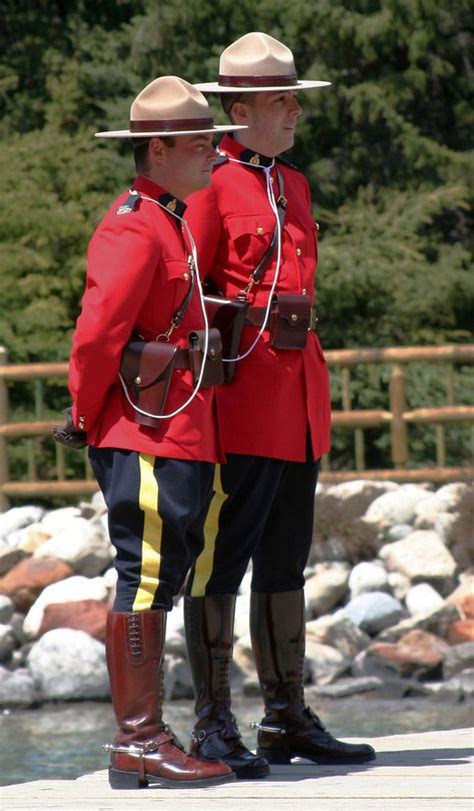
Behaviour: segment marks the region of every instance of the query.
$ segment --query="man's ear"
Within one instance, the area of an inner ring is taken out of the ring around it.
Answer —
[[[164,141],[159,137],[155,137],[150,139],[149,146],[149,156],[152,163],[158,164],[162,164],[165,160],[166,148]]]
[[[248,124],[248,107],[246,103],[238,99],[232,106],[231,113],[233,123],[238,124]]]

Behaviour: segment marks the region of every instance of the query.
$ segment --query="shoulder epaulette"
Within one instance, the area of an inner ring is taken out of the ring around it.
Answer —
[[[119,207],[116,212],[117,215],[127,214],[135,211],[141,199],[140,194],[136,191],[131,191],[129,195],[123,203]]]
[[[281,158],[282,157],[278,157],[276,158],[277,162],[281,163],[286,166],[302,174],[302,170],[298,168],[298,167],[286,160]]]

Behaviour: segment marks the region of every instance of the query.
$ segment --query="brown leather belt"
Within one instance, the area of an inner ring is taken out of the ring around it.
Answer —
[[[246,312],[245,325],[250,325],[261,328],[265,319],[266,307],[251,305]],[[311,310],[311,317],[309,330],[315,330],[318,319],[314,310]]]

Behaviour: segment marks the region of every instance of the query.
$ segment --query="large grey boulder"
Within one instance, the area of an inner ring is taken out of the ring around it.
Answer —
[[[390,642],[396,642],[408,632],[414,630],[424,630],[441,637],[445,638],[452,623],[460,618],[460,614],[457,607],[453,604],[445,602],[441,607],[424,615],[420,614],[403,620],[397,624],[380,632],[377,637],[377,641]]]
[[[334,647],[345,656],[351,658],[371,644],[371,640],[370,636],[353,623],[342,608],[334,614],[330,615],[326,615],[310,622],[306,623],[306,630],[307,640],[311,637],[320,643]]]
[[[378,689],[382,686],[383,682],[380,678],[373,676],[366,676],[357,678],[351,677],[340,679],[336,683],[317,687],[313,689],[316,695],[331,698],[342,698]]]
[[[44,509],[37,506],[24,506],[12,508],[0,514],[0,539],[8,539],[11,535],[29,524],[40,520],[44,513]]]
[[[415,616],[420,614],[425,615],[442,607],[444,603],[444,601],[440,594],[428,583],[419,583],[409,589],[405,598],[405,602],[408,610],[411,616]]]
[[[453,580],[456,570],[456,562],[449,551],[436,533],[428,530],[417,530],[399,541],[384,545],[380,550],[379,555],[388,571],[397,571],[408,576],[413,584],[420,582],[428,582],[439,589],[443,593],[449,593],[453,586]]]
[[[313,576],[306,581],[305,589],[306,611],[308,617],[314,617],[325,613],[333,608],[344,596],[346,592],[349,578],[350,568],[346,563],[340,562],[334,562],[332,563],[318,563],[315,567]]]
[[[349,586],[351,598],[355,597],[359,594],[372,591],[385,591],[389,590],[387,573],[383,565],[380,561],[370,562],[366,560],[355,565],[350,574],[349,579]]]
[[[443,662],[443,677],[446,680],[466,669],[470,669],[474,668],[474,642],[467,642],[453,646],[446,651]]]
[[[70,506],[56,509],[49,512],[44,515],[41,521],[44,530],[52,536],[64,530],[73,518],[79,518],[81,515],[81,510],[77,507]]]
[[[339,675],[347,671],[350,667],[350,659],[334,648],[317,642],[310,637],[306,641],[306,665],[309,670],[313,684],[323,685],[328,684],[335,680]]]
[[[423,500],[430,497],[430,492],[416,485],[406,484],[391,492],[387,492],[380,496],[371,503],[365,515],[365,520],[377,523],[384,527],[388,525],[399,524],[410,524],[416,516],[415,508]]]
[[[363,630],[372,635],[399,622],[404,614],[404,610],[400,602],[390,595],[379,591],[362,593],[353,599],[342,609],[353,623]]]
[[[98,699],[107,697],[110,693],[109,683],[106,665],[104,645],[82,631],[67,629],[55,629],[45,634],[32,648],[27,659],[28,667],[42,700]]]
[[[73,517],[61,531],[53,535],[50,539],[46,541],[34,552],[33,557],[54,557],[64,561],[71,565],[75,572],[86,577],[93,577],[103,572],[112,560],[112,548],[109,540],[105,538],[99,526],[81,517]]]
[[[19,669],[12,671],[0,666],[0,706],[7,707],[12,706],[31,705],[37,698],[37,693],[33,679],[30,673],[25,669]]]

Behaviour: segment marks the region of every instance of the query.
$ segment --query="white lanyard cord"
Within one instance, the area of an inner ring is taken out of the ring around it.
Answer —
[[[254,164],[232,158],[229,158],[230,161],[250,166],[254,169],[259,169],[263,170],[265,174],[267,195],[270,205],[275,216],[277,236],[277,249],[276,268],[265,311],[265,316],[261,327],[255,339],[249,348],[243,354],[231,359],[222,359],[223,362],[234,362],[242,360],[251,354],[267,327],[269,317],[272,304],[272,300],[279,276],[281,261],[281,225],[270,172],[275,165],[275,161],[268,167],[255,166]]]
[[[125,382],[121,374],[119,373],[120,382],[126,398],[129,403],[135,411],[145,416],[157,419],[169,419],[175,416],[185,409],[192,401],[198,393],[203,377],[207,360],[209,340],[209,327],[207,315],[204,304],[203,294],[199,272],[196,246],[190,230],[186,220],[168,209],[156,200],[140,193],[141,198],[152,202],[157,205],[180,221],[184,227],[190,242],[193,265],[190,269],[190,273],[194,274],[198,289],[201,309],[204,323],[205,337],[203,354],[203,358],[197,383],[191,395],[181,406],[170,413],[161,415],[152,414],[139,408],[131,399]]]

